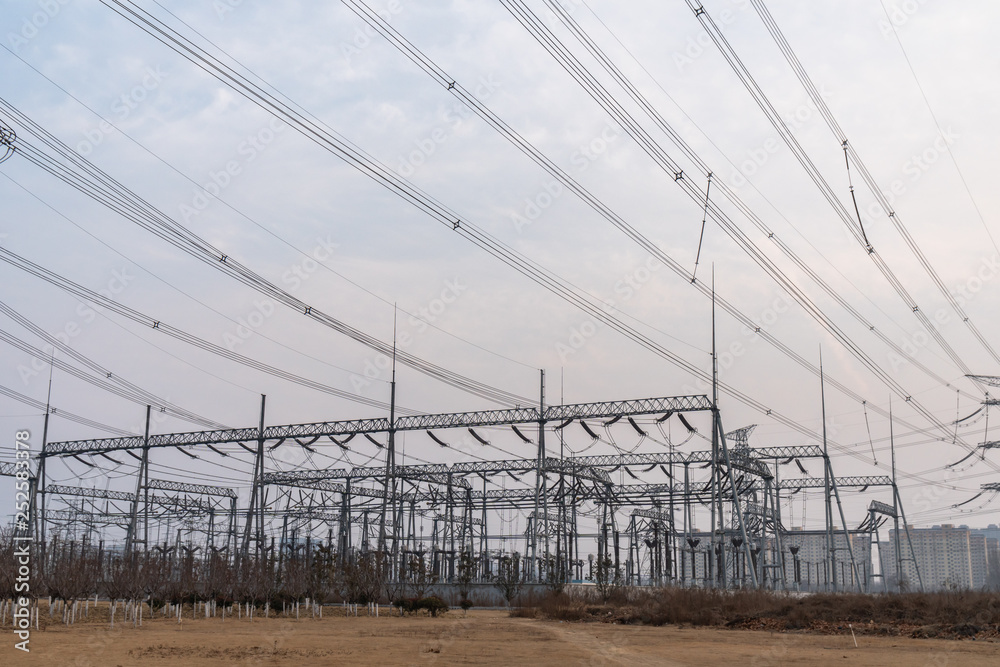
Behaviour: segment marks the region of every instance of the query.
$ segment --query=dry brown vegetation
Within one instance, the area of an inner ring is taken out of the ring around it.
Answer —
[[[746,629],[840,631],[850,626],[856,633],[898,636],[960,638],[1000,638],[1000,594],[981,592],[949,592],[878,595],[846,594],[793,595],[762,591],[729,591],[679,588],[655,589],[622,589],[606,602],[595,592],[577,590],[549,595],[523,605],[520,616],[540,615],[552,619],[567,621],[600,621],[625,624],[714,626]]]

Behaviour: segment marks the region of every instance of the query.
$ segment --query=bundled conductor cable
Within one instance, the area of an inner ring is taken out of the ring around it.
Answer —
[[[449,447],[448,443],[445,442],[440,439],[430,430],[426,430],[427,435],[435,442],[442,447]]]
[[[678,417],[689,433],[694,433],[698,430],[692,426],[685,417],[682,413],[678,413]]]
[[[532,443],[533,441],[527,437],[518,429],[516,425],[511,425],[512,429],[519,438],[526,443]]]
[[[469,427],[468,431],[476,440],[482,444],[487,446],[491,446],[490,442],[482,437],[473,429]]]
[[[641,428],[630,415],[627,419],[630,424],[639,435],[645,437],[649,434]]]
[[[584,420],[580,420],[580,424],[584,429],[594,440],[598,440],[599,438],[598,434],[592,430],[589,426]]]
[[[570,424],[576,419],[572,417],[568,419],[567,419],[563,422],[554,428],[554,430],[561,430]]]

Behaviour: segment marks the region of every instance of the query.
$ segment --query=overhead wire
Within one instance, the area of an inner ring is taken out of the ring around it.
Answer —
[[[137,323],[148,329],[159,332],[220,357],[267,374],[310,389],[383,410],[388,410],[390,404],[352,392],[339,389],[269,365],[193,335],[150,316],[141,313],[99,293],[84,287],[4,248],[0,248],[0,261],[3,261],[82,299]],[[59,341],[0,301],[0,311],[65,353],[75,357],[78,353]],[[398,405],[396,409],[405,414],[415,414],[412,410]]]
[[[844,148],[846,160],[848,153],[872,194],[911,252],[942,295],[983,348],[999,364],[1000,356],[971,319],[956,297],[947,286],[908,230],[886,194],[880,187],[839,124],[768,9],[763,0],[750,0],[752,4],[790,66],[805,89],[831,131]],[[965,188],[976,209],[980,219],[996,249],[996,244],[974,199],[968,185],[950,150],[946,152],[951,156]],[[925,102],[929,106],[926,96],[918,81],[918,86]],[[939,131],[944,136],[936,117],[931,113]],[[915,79],[916,78],[908,57],[905,58]],[[902,45],[893,25],[893,31],[902,50]],[[859,225],[864,236],[864,230],[858,212]],[[866,236],[863,241],[871,248]],[[884,10],[884,1],[880,3]],[[853,198],[853,184],[851,191]]]
[[[366,154],[318,124],[308,122],[292,109],[236,73],[134,5],[116,0],[104,0],[105,5],[259,106],[277,116],[301,133],[440,222],[479,245],[504,262],[588,312],[686,370],[706,380],[710,379],[704,371],[678,357],[665,348],[608,315],[603,307],[584,295],[577,294],[549,273],[530,264],[510,248],[465,220]],[[791,427],[815,436],[812,432],[747,395],[727,386],[726,391]],[[229,267],[228,257],[213,249],[203,254],[204,260],[218,267]],[[316,311],[297,301],[308,315],[316,316]],[[519,399],[518,404],[531,402]]]
[[[95,240],[113,253],[129,262],[141,271],[166,286],[232,323],[238,326],[242,326],[238,320],[234,319],[192,294],[179,287],[135,261],[86,229],[74,220],[48,202],[42,197],[8,174],[0,172],[2,176],[61,218]],[[354,371],[336,365],[272,338],[259,330],[255,330],[254,335],[259,336],[295,354],[328,367],[350,373]],[[387,381],[374,378],[367,379],[388,384]]]
[[[686,181],[681,168],[662,152],[658,145],[607,92],[533,12],[523,2],[502,0],[504,5],[511,13],[562,66],[620,123],[632,123],[623,126],[628,134],[640,144],[659,149],[660,153],[647,152],[674,176],[675,182],[685,189]],[[818,308],[810,312],[811,301],[793,284],[783,284],[779,278],[784,275],[776,267],[770,272],[770,260],[760,255],[759,264],[768,270],[770,275],[829,331],[833,334],[888,387],[907,401],[938,430],[947,430],[944,424],[900,386],[892,375],[882,369],[826,318]],[[616,79],[635,101],[641,105],[662,130],[672,137],[679,146],[684,147],[683,141],[585,33],[564,8],[551,0],[545,0],[547,5]],[[734,195],[729,200],[746,211],[742,211],[773,240],[776,236]],[[823,287],[824,283],[809,266],[788,249],[787,255]],[[910,362],[915,360],[881,332],[877,332],[880,338]],[[834,290],[828,286],[825,290],[850,312],[854,309]],[[710,169],[688,148],[685,152],[700,165],[703,174],[710,173]],[[701,192],[695,187],[686,187],[689,196],[700,204]],[[748,238],[743,246],[745,250],[756,249]],[[951,387],[950,383],[932,373],[943,385]],[[972,447],[963,441],[960,445],[967,450]],[[876,332],[875,327],[865,321],[870,331]],[[720,183],[720,189],[727,190],[725,183]],[[839,205],[839,200],[832,196],[833,202]],[[965,365],[957,360],[957,365],[961,368]],[[942,349],[948,350],[946,342]],[[855,400],[864,400],[858,395]]]
[[[210,244],[156,208],[72,150],[6,101],[0,97],[0,109],[10,114],[17,123],[29,130],[60,157],[55,157],[41,150],[20,134],[15,141],[15,152],[34,164],[186,253],[317,322],[349,337],[378,352],[391,356],[392,346],[341,321],[309,305],[277,286]],[[400,362],[449,385],[494,401],[511,405],[530,402],[525,398],[465,377],[404,351],[397,350],[397,358]]]
[[[459,222],[456,218],[455,224],[457,225]]]
[[[952,386],[949,382],[910,355],[898,344],[878,329],[828,283],[803,259],[778,237],[726,182],[718,182],[717,186],[738,210],[787,257],[829,296],[897,355],[944,386]],[[609,58],[566,10],[551,0],[545,2],[588,51],[649,117],[698,168],[703,175],[711,174],[712,170],[704,161]],[[686,184],[681,167],[668,156],[659,145],[601,85],[537,17],[531,28],[544,33],[548,40],[561,46],[559,57],[576,64],[576,71],[587,80],[587,89],[603,92],[601,99],[591,94],[613,117],[630,121],[627,132],[641,136],[643,141],[636,140],[655,161],[660,161],[691,198],[700,203],[700,192]],[[728,227],[720,222],[720,226],[753,257],[760,251],[736,226]],[[806,303],[813,303],[804,293],[790,292],[786,283],[774,277],[783,275],[779,268],[768,269],[781,287],[809,311]],[[838,334],[820,320],[821,324],[844,344],[851,353],[871,369],[871,361],[859,356],[860,348],[844,341],[844,335]],[[887,373],[875,372],[882,382],[893,389]],[[804,366],[818,376],[818,368],[806,361]],[[766,256],[760,256],[757,263],[772,266]],[[894,390],[903,398],[907,398],[907,393],[896,386]],[[847,390],[848,395],[860,402],[863,398]],[[883,416],[889,416],[886,411],[878,409]],[[760,327],[752,326],[758,335]],[[733,234],[741,235],[742,242]],[[651,149],[659,152],[655,156]]]
[[[607,91],[526,5],[518,0],[501,0],[502,4],[557,61],[625,130],[674,180],[700,206],[705,195],[684,177],[683,169],[666,154],[658,144]],[[900,385],[893,375],[883,369],[823,313],[821,309],[736,226],[720,208],[711,204],[712,217],[750,256],[762,268],[819,323],[834,336],[885,385],[909,403],[938,430],[946,430],[945,426],[928,410]],[[545,1],[566,25],[575,26],[571,16],[557,4]],[[619,81],[635,100],[645,101],[640,94],[621,76]],[[905,354],[903,350],[870,324],[869,330],[877,333],[887,345]],[[828,292],[850,311],[852,307],[832,288]],[[677,135],[660,117],[657,124],[668,134]],[[812,276],[815,272],[799,258],[797,265]],[[757,225],[759,219],[748,209],[744,213]],[[655,119],[659,116],[647,102],[645,106]],[[951,384],[926,369],[946,387]],[[735,195],[729,199],[739,207],[742,203]],[[605,58],[611,73],[617,69]],[[809,369],[818,375],[818,369],[810,364]],[[586,37],[580,37],[585,44],[593,42]],[[768,238],[775,239],[775,233],[768,231]],[[706,174],[711,170],[702,165],[702,172]],[[700,162],[692,150],[690,157]],[[970,449],[968,443],[961,442],[963,448]],[[584,34],[577,28],[571,28],[579,35]],[[682,146],[682,141],[678,135],[675,141]],[[906,354],[906,360],[911,362],[916,361]],[[720,182],[720,189],[725,190],[727,186]],[[839,206],[839,201],[831,193],[833,200]],[[798,258],[790,252],[793,262]],[[860,401],[865,399],[855,396]]]
[[[0,44],[10,54],[73,100],[119,132],[132,143],[196,187],[203,187],[197,181],[138,140],[112,120],[104,116],[24,59],[22,55],[12,50],[5,45]],[[411,318],[421,321],[429,327],[447,336],[494,356],[533,370],[533,366],[486,348],[472,341],[457,335],[438,325],[418,313],[411,312],[403,308],[398,308],[400,312]],[[257,221],[246,213],[225,200],[221,193],[215,197],[221,204],[301,256],[315,261],[315,257],[273,230]],[[380,295],[332,268],[324,262],[316,261],[318,267],[388,305],[396,306],[395,302]],[[218,313],[215,309],[200,301],[195,297],[172,285],[170,286],[204,306]],[[262,337],[299,354],[304,354],[258,332],[254,332]],[[328,365],[325,361],[312,357],[308,357]],[[213,41],[206,39],[209,43],[218,48]],[[192,28],[193,31],[204,38],[202,34]],[[173,16],[177,16],[163,8]]]
[[[45,402],[32,398],[6,386],[0,385],[0,394],[41,411],[44,416],[47,409],[50,415],[57,416],[70,421],[118,436],[130,436],[135,434],[129,431],[112,426],[68,411],[54,406],[49,406]]]
[[[861,287],[834,262],[827,258],[822,251],[807,237],[799,229],[755,184],[750,174],[740,168],[699,124],[670,93],[658,79],[638,58],[629,47],[585,0],[581,0],[582,3],[610,36],[629,56],[666,98],[674,105],[684,118],[722,157],[736,173],[740,173],[743,179],[771,209],[789,225],[792,230],[824,260],[832,271],[836,273],[857,292],[859,296],[884,315],[905,335],[910,331],[894,320]],[[929,347],[930,352],[936,355],[936,351]]]
[[[343,0],[347,6],[418,66],[532,159],[565,186],[639,245],[682,277],[693,284],[707,297],[712,296],[710,287],[695,280],[695,276],[611,210],[601,201],[532,145],[411,43],[361,0]],[[818,376],[818,367],[795,352],[726,300],[716,294],[717,302],[739,322],[790,358]],[[554,55],[567,71],[580,73],[578,80],[589,92],[598,90],[599,85],[561,44],[557,55],[546,45],[557,43],[557,39],[537,23],[525,24],[541,44]],[[625,110],[604,91],[603,95],[592,93],[596,100],[631,133],[641,134],[635,140],[649,149],[654,143],[630,118]],[[861,403],[866,400],[842,383],[834,379],[829,383]],[[893,385],[889,374],[876,373],[882,381],[888,384],[905,398],[909,394],[897,385]],[[945,385],[950,384],[921,363],[916,361],[917,366]],[[708,207],[708,191],[703,196],[696,188],[690,193],[693,199],[704,197],[706,211]],[[882,333],[881,338],[902,355],[906,352]],[[682,139],[666,126],[665,130],[682,143]],[[798,259],[797,264],[809,271],[808,263]],[[505,4],[514,16],[520,19],[514,8]],[[861,357],[862,362],[870,366],[875,362]],[[727,189],[727,197],[738,199],[732,191]],[[858,357],[861,348],[849,348]],[[876,406],[878,413],[888,416],[886,411]],[[786,279],[783,285],[792,285]],[[687,152],[694,153],[687,146]],[[827,286],[830,293],[836,293]]]
[[[52,338],[56,348],[70,356],[78,362],[90,369],[89,373],[54,356],[47,351],[39,348],[4,330],[0,330],[0,340],[42,361],[46,361],[66,373],[115,395],[140,405],[152,405],[161,411],[183,420],[208,428],[219,429],[228,428],[227,426],[201,416],[164,399],[160,398],[101,366],[87,357]]]
[[[787,124],[782,118],[740,57],[699,0],[685,0],[697,19],[760,109],[846,227],[849,233],[864,249],[876,267],[900,298],[916,317],[927,332],[958,368],[969,375],[967,364],[946,339],[935,324],[918,305],[910,292],[878,252],[872,246],[867,246],[863,237],[848,211]],[[971,380],[981,389],[976,380]]]
[[[884,0],[880,0],[880,4],[886,16],[888,23],[914,81],[941,137],[945,137],[946,133],[939,120],[916,73],[915,69],[903,44],[896,27],[895,23],[891,18],[885,5]],[[967,194],[977,214],[978,218],[994,249],[1000,254],[1000,249],[995,238],[986,221],[978,202],[972,192],[966,177],[953,152],[950,150],[946,151],[952,162]]]

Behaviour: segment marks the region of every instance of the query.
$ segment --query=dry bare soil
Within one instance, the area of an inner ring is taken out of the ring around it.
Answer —
[[[215,665],[473,665],[721,665],[757,666],[772,665],[923,665],[941,667],[963,665],[1000,665],[1000,643],[994,640],[980,641],[857,636],[857,649],[850,633],[818,634],[698,628],[628,626],[599,623],[576,623],[509,617],[504,611],[472,611],[464,618],[461,611],[452,611],[443,617],[348,617],[328,614],[324,619],[218,619],[146,619],[141,628],[119,627],[112,631],[95,617],[68,627],[56,623],[32,632],[29,655],[14,649],[15,636],[5,627],[0,652],[0,665],[93,665],[102,667],[180,665],[192,666]]]

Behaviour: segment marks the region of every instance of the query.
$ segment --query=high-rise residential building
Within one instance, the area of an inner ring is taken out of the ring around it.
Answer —
[[[985,550],[985,572],[984,576],[985,586],[994,590],[1000,590],[1000,526],[991,524],[985,528],[971,529],[971,535],[983,537]],[[978,546],[976,552],[978,553]]]
[[[969,543],[970,549],[971,573],[971,588],[978,589],[985,587],[988,573],[988,567],[986,543],[987,539],[985,536],[974,531],[970,531]]]
[[[988,539],[986,535],[965,526],[943,525],[927,528],[908,528],[913,554],[911,559],[906,532],[901,531],[900,538],[901,553],[904,559],[902,566],[902,579],[911,590],[917,590],[918,579],[915,567],[919,567],[919,572],[925,591],[953,588],[964,589],[981,589],[986,585],[989,576]],[[895,580],[895,531],[889,530],[889,543],[884,545],[886,556],[883,560],[888,580]]]
[[[985,528],[976,528],[970,529],[974,533],[980,534],[989,539],[994,539],[1000,541],[1000,527],[996,524],[991,524]]]

